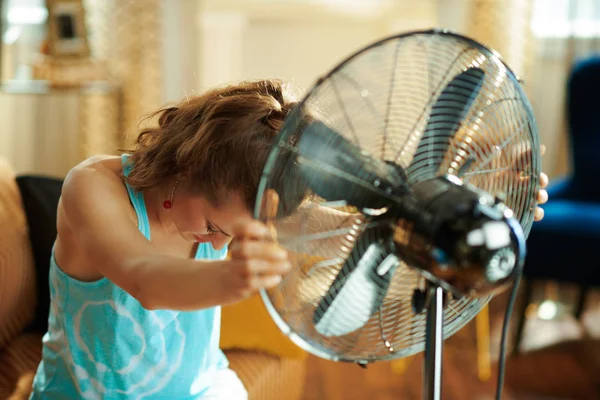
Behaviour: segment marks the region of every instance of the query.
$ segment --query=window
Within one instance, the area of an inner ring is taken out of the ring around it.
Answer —
[[[576,37],[587,38],[600,37],[600,0],[533,0],[533,5],[531,27],[535,36],[542,38],[557,38]]]

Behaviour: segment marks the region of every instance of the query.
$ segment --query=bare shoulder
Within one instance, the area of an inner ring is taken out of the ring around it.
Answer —
[[[99,188],[103,192],[116,190],[122,188],[121,169],[121,157],[100,155],[91,157],[83,161],[70,170],[65,178],[63,188],[63,196],[68,198],[74,195],[78,197],[83,194],[79,190],[86,189],[92,189],[97,193]]]
[[[105,155],[98,155],[85,159],[73,168],[71,170],[68,174],[65,180],[66,181],[70,178],[84,174],[93,174],[97,175],[100,174],[105,178],[116,178],[120,180],[121,167],[122,165],[121,158],[117,156]]]
[[[130,207],[127,193],[121,177],[122,162],[119,156],[94,156],[83,161],[72,169],[67,175],[64,180],[59,208],[59,212],[65,223],[78,225],[78,221],[82,221],[82,217],[87,217],[91,214],[116,209],[128,210]]]
[[[81,162],[72,169],[65,178],[57,213],[57,227],[56,258],[62,269],[71,276],[85,281],[92,281],[102,276],[95,267],[97,256],[94,256],[95,250],[94,244],[106,235],[113,235],[115,229],[125,232],[129,226],[135,228],[135,214],[130,205],[128,195],[121,177],[121,158],[117,156],[95,156]]]

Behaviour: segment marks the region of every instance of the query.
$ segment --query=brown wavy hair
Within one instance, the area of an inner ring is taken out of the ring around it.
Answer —
[[[135,150],[131,151],[130,161],[131,169],[129,175],[122,178],[136,190],[141,191],[161,186],[176,177],[192,192],[201,194],[214,204],[218,204],[232,191],[242,190],[243,199],[249,210],[253,210],[261,174],[275,139],[286,117],[297,103],[288,87],[280,79],[265,80],[247,81],[210,90],[198,96],[185,99],[178,105],[163,108],[149,115],[148,118],[158,117],[158,125],[141,130],[137,138]],[[280,171],[279,179],[287,192],[280,206],[280,214],[289,214],[307,195],[306,185],[302,184],[297,171]],[[296,179],[296,184],[283,183],[287,178]]]

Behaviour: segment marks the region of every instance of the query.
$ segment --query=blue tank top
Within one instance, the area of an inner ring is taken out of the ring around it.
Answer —
[[[137,300],[106,278],[91,282],[83,282],[70,277],[59,268],[52,252],[49,277],[51,300],[48,331],[43,338],[43,356],[35,377],[31,399],[199,399],[210,386],[215,374],[228,367],[227,359],[219,347],[220,323],[220,307],[189,312],[144,309]],[[138,218],[138,228],[149,241],[151,233],[143,195],[127,185],[129,196]],[[217,251],[209,243],[200,243],[197,250],[196,259],[225,259],[227,248]],[[125,154],[122,159],[126,176],[130,168]]]

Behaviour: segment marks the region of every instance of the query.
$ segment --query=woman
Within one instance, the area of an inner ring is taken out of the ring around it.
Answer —
[[[58,230],[50,270],[51,306],[48,331],[43,340],[43,356],[34,381],[32,399],[168,398],[173,399],[220,398],[230,400],[247,398],[246,391],[219,348],[220,305],[239,301],[260,289],[274,287],[291,268],[286,251],[271,239],[269,227],[251,218],[259,179],[273,140],[295,102],[280,81],[265,80],[219,88],[158,112],[158,126],[140,132],[136,150],[121,157],[94,157],[75,167],[66,177],[58,210]],[[296,199],[297,203],[284,205],[291,211],[305,196],[304,188],[297,186],[298,193],[286,193],[286,198]],[[225,258],[231,238],[236,239],[229,250],[230,259]]]
[[[219,348],[220,305],[241,300],[259,289],[276,286],[290,267],[286,252],[270,240],[267,227],[253,220],[252,213],[259,178],[273,139],[292,104],[292,98],[279,81],[258,81],[213,90],[173,107],[159,111],[158,127],[141,131],[136,149],[132,154],[119,157],[94,157],[75,167],[66,177],[58,210],[58,236],[55,243],[50,273],[51,305],[48,333],[44,336],[43,358],[35,378],[32,399],[103,398],[167,398],[171,399],[210,398],[238,399],[246,397],[245,389],[233,371],[227,369],[227,360]],[[228,244],[233,237],[237,239],[229,260],[225,260]]]

